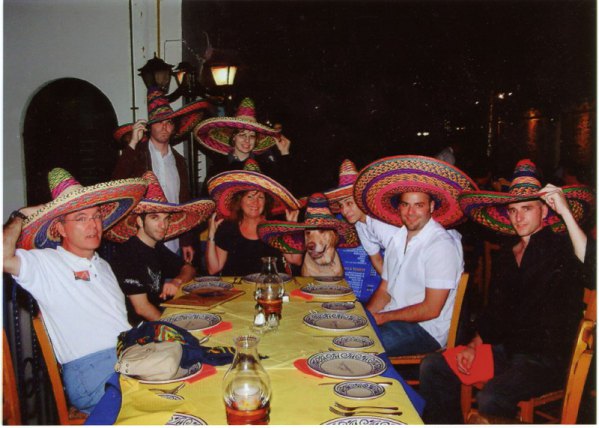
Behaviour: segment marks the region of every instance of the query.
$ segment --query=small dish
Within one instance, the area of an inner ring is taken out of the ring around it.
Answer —
[[[213,281],[200,281],[191,283],[183,286],[182,289],[183,293],[187,294],[197,292],[221,291],[225,290],[229,290],[233,288],[233,284],[218,280]]]
[[[331,311],[338,312],[346,312],[355,308],[355,303],[353,302],[326,302],[321,305],[324,309]]]
[[[329,284],[331,285],[323,284],[310,284],[301,288],[301,291],[316,297],[338,297],[348,295],[353,293],[353,291],[350,287],[339,285]]]
[[[348,349],[361,349],[370,347],[374,345],[374,340],[368,337],[362,336],[339,336],[334,338],[332,342],[337,346],[341,348]]]
[[[243,277],[242,280],[245,282],[252,283],[256,283],[261,273],[253,273],[255,274],[250,274]],[[280,277],[283,283],[291,282],[292,278],[289,274],[283,273],[279,273],[279,277]]]
[[[167,421],[165,425],[208,425],[205,421],[200,418],[193,415],[186,414],[180,413],[174,413],[169,421]]]
[[[337,284],[343,280],[344,280],[344,276],[321,276],[317,277],[313,277],[314,281],[321,284]]]
[[[365,327],[368,323],[367,319],[359,315],[334,312],[314,312],[307,315],[303,318],[304,323],[309,326],[320,330],[335,331],[348,331],[357,330]]]
[[[189,331],[200,331],[217,325],[223,320],[219,315],[211,313],[180,313],[161,319],[161,321],[168,322]]]
[[[385,388],[379,384],[367,381],[347,381],[336,384],[334,387],[334,392],[341,397],[356,400],[364,400],[373,399],[382,396],[385,392]]]
[[[352,416],[348,417],[338,418],[323,423],[323,425],[406,425],[399,421],[388,418],[379,417],[373,416]]]

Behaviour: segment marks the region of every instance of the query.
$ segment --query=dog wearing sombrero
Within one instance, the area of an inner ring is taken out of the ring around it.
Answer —
[[[263,241],[285,253],[305,253],[301,271],[302,276],[321,277],[341,277],[345,274],[336,248],[352,248],[358,245],[357,235],[353,226],[334,217],[329,209],[326,197],[321,193],[314,193],[308,200],[304,222],[300,223],[277,221],[263,222],[258,227],[258,234]]]
[[[204,221],[214,211],[215,205],[213,201],[208,199],[200,199],[181,204],[169,203],[166,198],[154,173],[149,171],[142,176],[148,183],[148,189],[145,197],[130,214],[105,233],[107,239],[125,244],[118,247],[115,255],[112,260],[112,267],[122,290],[128,298],[127,303],[131,325],[137,325],[141,320],[154,321],[161,317],[160,303],[168,297],[175,295],[181,285],[193,279],[196,271],[192,265],[184,262],[182,258],[165,247],[164,242],[190,230]]]
[[[101,244],[102,231],[111,227],[130,212],[142,198],[148,183],[142,178],[119,180],[84,187],[65,169],[55,168],[48,173],[48,180],[53,200],[37,207],[27,207],[13,212],[3,230],[3,271],[12,275],[15,280],[36,299],[53,346],[57,360],[62,366],[63,379],[70,404],[88,414],[103,395],[105,382],[112,375],[115,362],[115,339],[121,331],[129,329],[124,298],[110,267],[95,251]]]

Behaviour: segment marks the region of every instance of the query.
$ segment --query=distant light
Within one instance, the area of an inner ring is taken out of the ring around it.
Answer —
[[[512,96],[513,94],[514,93],[510,92],[509,91],[508,96]]]
[[[318,110],[320,107],[321,106],[315,105],[314,108],[316,110]]]
[[[481,103],[478,101],[479,100],[475,101],[475,103],[473,104],[478,105]]]
[[[426,132],[426,131],[421,134],[424,136],[428,136],[429,134],[429,132]]]
[[[214,81],[217,86],[233,85],[237,69],[237,67],[232,65],[214,65],[210,67]]]
[[[418,132],[417,135],[418,136],[422,136],[422,132]]]
[[[504,99],[505,97],[505,93],[500,93],[496,96],[500,99]]]

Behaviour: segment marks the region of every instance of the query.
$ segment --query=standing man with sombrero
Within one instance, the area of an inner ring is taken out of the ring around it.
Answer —
[[[142,198],[148,185],[142,178],[112,181],[87,187],[81,186],[67,171],[56,167],[48,175],[53,201],[40,206],[23,208],[12,213],[3,231],[3,270],[11,275],[26,290],[32,294],[38,304],[58,362],[62,365],[63,380],[70,403],[83,412],[89,413],[104,394],[104,384],[114,371],[116,359],[116,340],[120,332],[130,329],[127,318],[124,296],[108,263],[99,257],[95,250],[99,247],[103,230],[111,227],[130,211]]]
[[[147,171],[154,171],[169,202],[174,204],[186,202],[191,199],[190,185],[185,158],[172,148],[171,144],[178,142],[196,126],[203,116],[203,111],[209,105],[204,100],[191,103],[176,111],[172,109],[164,92],[160,88],[152,87],[148,89],[147,101],[148,121],[140,120],[135,123],[121,126],[114,132],[114,137],[123,144],[122,154],[118,161],[112,176],[115,179],[135,177],[140,177]],[[180,248],[185,261],[192,262],[194,252],[192,234],[187,234],[178,239],[167,242],[166,246],[172,251],[176,253]],[[149,129],[149,138],[144,134]]]
[[[514,236],[514,241],[500,251],[498,259],[493,264],[489,303],[477,321],[477,332],[466,348],[457,354],[457,370],[469,375],[481,344],[491,344],[495,376],[484,385],[477,398],[479,412],[487,415],[513,418],[516,414],[518,402],[562,387],[578,325],[582,315],[583,287],[593,285],[594,275],[591,271],[595,260],[594,245],[585,235],[578,223],[590,209],[594,198],[589,188],[581,185],[558,188],[549,184],[542,189],[534,163],[527,159],[517,164],[509,192],[465,191],[459,197],[460,205],[468,217],[493,231]],[[427,401],[424,417],[426,423],[463,423],[460,408],[460,381],[441,354],[431,354],[422,362],[420,374],[420,392]]]
[[[148,189],[145,197],[130,214],[105,233],[105,238],[125,244],[118,248],[111,264],[120,286],[127,297],[127,307],[131,324],[136,326],[141,320],[156,321],[161,317],[160,303],[170,296],[174,296],[181,285],[191,280],[196,272],[194,267],[165,247],[164,241],[171,239],[197,226],[207,218],[214,210],[215,205],[213,201],[206,199],[201,199],[182,204],[169,203],[166,198],[154,173],[148,170],[143,177],[148,183]]]
[[[361,171],[354,185],[354,198],[360,209],[377,219],[401,227],[393,237],[385,255],[381,284],[367,305],[380,328],[382,344],[390,355],[394,356],[433,352],[446,345],[454,302],[456,288],[463,270],[463,252],[459,232],[446,230],[464,219],[457,201],[459,191],[477,189],[472,180],[462,172],[449,164],[429,157],[406,155],[384,158],[372,163]]]

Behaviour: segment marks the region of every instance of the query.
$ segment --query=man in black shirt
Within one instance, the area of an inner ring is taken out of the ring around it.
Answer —
[[[558,188],[550,184],[541,189],[534,164],[527,159],[518,163],[509,193],[463,192],[460,197],[460,206],[470,218],[496,231],[518,235],[516,241],[502,251],[498,260],[494,263],[489,304],[477,322],[477,332],[465,349],[457,354],[457,369],[468,375],[477,355],[477,348],[484,343],[491,344],[495,376],[485,384],[477,397],[479,411],[492,416],[515,417],[518,402],[561,387],[582,312],[583,286],[590,286],[593,276],[589,269],[594,260],[593,248],[577,222],[593,198],[590,190],[582,186]],[[420,392],[427,402],[423,419],[427,423],[462,423],[460,408],[460,380],[449,367],[442,354],[436,353],[425,358],[420,369]],[[553,233],[565,229],[569,235]]]

